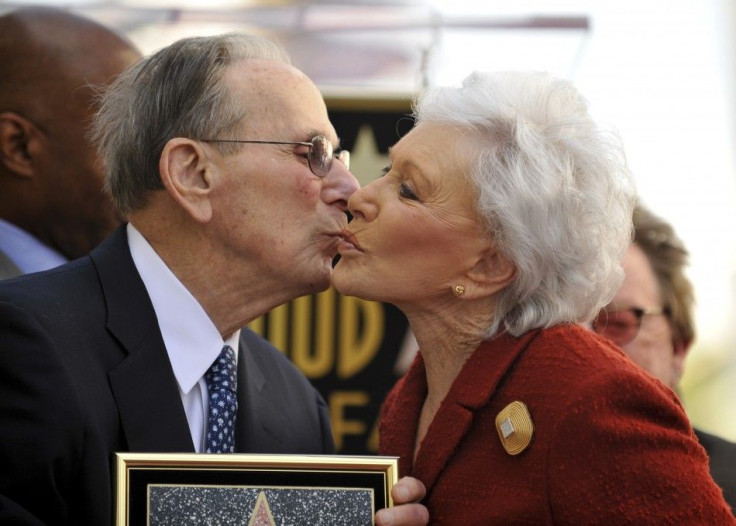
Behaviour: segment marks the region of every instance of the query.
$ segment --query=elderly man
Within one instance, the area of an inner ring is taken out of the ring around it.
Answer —
[[[43,8],[13,10],[0,18],[0,159],[0,279],[51,268],[87,253],[120,224],[109,197],[102,192],[103,176],[94,150],[85,136],[94,110],[94,86],[104,86],[141,56],[127,40],[93,22],[58,10]]]
[[[107,524],[112,518],[110,459],[114,451],[298,453],[331,453],[333,447],[326,407],[319,394],[279,351],[244,327],[249,321],[288,300],[329,286],[338,237],[346,222],[346,200],[359,185],[335,152],[339,142],[318,89],[303,73],[291,66],[283,50],[269,41],[244,35],[184,39],[137,63],[115,80],[103,99],[93,132],[104,161],[108,188],[116,205],[130,220],[86,257],[48,272],[0,283],[0,518],[63,524]],[[378,513],[377,523],[425,523],[426,508],[411,503]],[[398,503],[421,498],[423,489],[417,480],[404,479],[393,494]]]
[[[694,300],[692,285],[684,273],[688,253],[670,225],[639,204],[634,211],[634,241],[624,259],[625,278],[611,305],[599,314],[593,324],[593,329],[616,342],[632,360],[672,389],[676,389],[683,372],[686,357],[694,338],[693,306]],[[711,475],[724,491],[724,496],[732,509],[736,509],[736,445],[723,439],[696,429],[695,433],[710,457]]]

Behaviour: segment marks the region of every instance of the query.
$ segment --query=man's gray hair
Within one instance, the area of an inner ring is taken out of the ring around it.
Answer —
[[[150,192],[164,188],[159,173],[159,160],[165,144],[174,137],[198,138],[215,137],[230,130],[243,119],[246,112],[246,106],[233,98],[222,79],[228,67],[243,59],[266,59],[290,64],[290,60],[284,49],[267,39],[245,34],[231,33],[220,36],[185,38],[141,60],[124,72],[101,96],[101,106],[91,132],[92,139],[96,143],[105,167],[106,187],[118,209],[125,214],[143,207],[148,201]],[[238,147],[235,145],[219,145],[222,151],[227,152]]]
[[[476,138],[477,154],[471,161],[471,177],[478,189],[477,210],[500,251],[513,262],[517,269],[514,281],[499,294],[493,323],[487,332],[490,337],[503,328],[515,336],[532,329],[568,322],[583,322],[592,318],[615,294],[623,278],[622,259],[632,236],[632,212],[635,200],[635,191],[618,136],[597,126],[589,116],[587,103],[570,82],[541,73],[502,72],[493,74],[475,73],[466,78],[460,88],[438,88],[425,93],[415,104],[416,122],[431,121],[453,124],[468,130]]]

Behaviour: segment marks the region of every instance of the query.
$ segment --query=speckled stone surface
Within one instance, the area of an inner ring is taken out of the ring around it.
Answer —
[[[262,524],[263,506],[256,506],[259,494],[264,493],[275,526],[302,525],[360,526],[373,524],[373,495],[371,490],[357,489],[324,489],[247,487],[179,486],[162,485],[149,487],[149,517],[151,526],[175,526],[198,525],[211,526],[234,525],[248,525],[254,513],[258,516],[258,524]]]

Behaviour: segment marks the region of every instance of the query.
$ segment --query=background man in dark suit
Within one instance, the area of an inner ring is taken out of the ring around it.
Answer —
[[[337,242],[346,223],[346,201],[358,183],[331,149],[339,143],[318,90],[305,75],[291,66],[283,50],[269,41],[244,35],[184,39],[137,63],[114,82],[103,99],[93,133],[105,163],[106,183],[117,207],[130,221],[84,258],[41,274],[16,278],[0,285],[0,522],[13,519],[28,523],[105,524],[112,520],[110,462],[113,451],[204,451],[207,447],[208,371],[229,345],[238,360],[234,451],[258,453],[332,453],[333,447],[326,407],[319,394],[280,352],[242,326],[266,311],[297,296],[325,289],[329,285]],[[426,523],[426,508],[409,503],[377,516],[377,523]],[[405,480],[393,493],[398,503],[420,499],[423,489],[417,480]]]
[[[672,226],[639,204],[634,211],[634,241],[624,258],[625,279],[610,306],[599,315],[593,325],[594,329],[609,337],[623,349],[632,360],[675,391],[683,373],[687,354],[694,340],[695,328],[693,317],[694,294],[692,285],[684,271],[688,255],[683,243],[676,235]],[[709,455],[711,475],[724,491],[724,496],[732,510],[736,509],[736,444],[695,428],[697,437]]]
[[[31,8],[16,10],[0,17],[0,150],[0,279],[47,269],[86,254],[121,223],[121,218],[114,210],[110,198],[102,192],[103,176],[94,149],[85,135],[95,110],[93,86],[104,86],[141,56],[128,41],[95,22],[56,9]]]

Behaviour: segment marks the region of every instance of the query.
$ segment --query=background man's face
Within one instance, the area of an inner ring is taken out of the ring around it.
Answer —
[[[621,347],[633,361],[674,390],[679,380],[684,357],[676,355],[673,343],[672,332],[668,318],[662,315],[651,315],[642,317],[641,325],[637,335],[632,341]],[[634,243],[629,249],[623,261],[625,278],[613,301],[616,306],[659,309],[663,307],[658,284],[655,275],[645,253]]]
[[[72,66],[65,78],[59,81],[60,88],[56,92],[50,93],[46,103],[50,105],[43,123],[46,133],[46,152],[39,160],[38,172],[43,179],[42,184],[45,203],[44,212],[47,216],[46,224],[53,225],[52,237],[56,245],[67,257],[74,258],[83,255],[93,248],[117,227],[122,219],[115,211],[111,200],[103,191],[103,172],[96,152],[87,135],[92,118],[97,109],[95,102],[95,90],[91,86],[105,86],[141,55],[135,50],[121,43],[114,46],[108,45],[102,46],[100,51],[90,50],[88,55]]]

